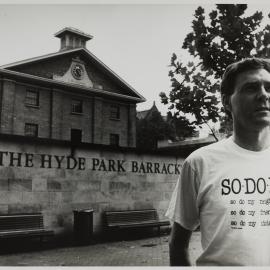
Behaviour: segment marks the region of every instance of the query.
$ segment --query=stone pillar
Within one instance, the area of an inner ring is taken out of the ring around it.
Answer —
[[[102,144],[103,136],[103,99],[98,97],[94,97],[93,102],[93,107],[92,134],[92,142],[96,144]]]
[[[2,96],[1,105],[2,106],[1,111],[1,132],[6,133],[13,134],[14,132],[13,127],[14,107],[16,91],[15,86],[15,81],[7,80],[4,79],[3,82]]]
[[[128,116],[128,147],[136,147],[136,104],[130,104],[128,108],[129,111]]]
[[[51,118],[51,137],[54,139],[59,139],[59,140],[63,139],[62,136],[62,132],[63,112],[62,103],[63,97],[62,99],[62,94],[54,90],[52,90],[51,97],[51,105],[52,107],[50,111],[52,115],[50,116]]]

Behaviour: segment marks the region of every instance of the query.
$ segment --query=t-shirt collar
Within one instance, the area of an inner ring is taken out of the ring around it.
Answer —
[[[261,151],[254,151],[246,149],[242,147],[235,143],[232,136],[230,137],[229,137],[227,141],[229,145],[233,148],[233,150],[237,151],[238,153],[242,153],[247,155],[258,156],[263,156],[264,154],[268,154],[270,151],[270,145],[268,148]]]

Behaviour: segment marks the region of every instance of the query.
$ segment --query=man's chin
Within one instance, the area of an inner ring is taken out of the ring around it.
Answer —
[[[270,117],[259,117],[261,118],[254,119],[254,122],[255,126],[263,128],[268,127],[270,127]]]

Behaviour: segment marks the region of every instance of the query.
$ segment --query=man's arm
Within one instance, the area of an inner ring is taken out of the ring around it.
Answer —
[[[174,221],[172,228],[169,243],[170,264],[172,266],[191,266],[190,262],[188,250],[189,243],[192,232],[192,231],[187,230],[184,228],[179,224],[175,222]]]

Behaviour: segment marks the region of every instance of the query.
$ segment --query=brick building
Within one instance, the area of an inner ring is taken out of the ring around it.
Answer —
[[[145,99],[96,57],[86,49],[86,42],[93,37],[74,28],[65,28],[55,34],[60,40],[60,48],[58,52],[21,61],[5,65],[0,67],[0,133],[39,137],[60,140],[67,140],[106,145],[112,144],[127,147],[136,147],[136,103],[145,101]]]

